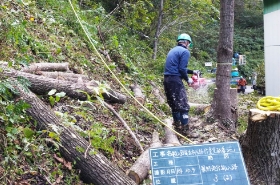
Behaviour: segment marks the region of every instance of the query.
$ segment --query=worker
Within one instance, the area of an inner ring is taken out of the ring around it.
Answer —
[[[246,87],[247,83],[246,79],[244,78],[242,77],[244,76],[240,76],[240,78],[238,82],[238,85],[240,90],[244,95]]]
[[[185,80],[190,86],[193,82],[192,79],[188,77],[188,74],[194,74],[194,71],[187,69],[188,64],[190,56],[189,48],[192,44],[191,38],[188,34],[184,33],[178,36],[177,41],[177,45],[168,52],[166,59],[164,73],[164,89],[166,96],[168,105],[170,106],[172,112],[173,122],[175,129],[179,131],[185,135],[189,137],[198,137],[198,135],[190,132],[190,128],[188,123],[189,117],[188,115],[190,107],[188,103],[187,94],[182,80]]]

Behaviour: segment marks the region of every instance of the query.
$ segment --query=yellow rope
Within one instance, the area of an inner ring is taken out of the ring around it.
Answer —
[[[183,138],[187,140],[188,142],[193,143],[191,140],[181,134],[177,132],[172,128],[170,127],[162,121],[150,111],[137,100],[129,91],[120,81],[117,77],[109,67],[106,63],[103,58],[98,51],[94,45],[91,38],[90,37],[88,33],[84,27],[78,15],[75,10],[71,1],[72,0],[68,0],[75,15],[78,21],[86,35],[88,39],[95,51],[97,55],[101,60],[105,66],[116,80],[130,96],[146,111],[153,117],[162,124],[170,129],[178,135]]]
[[[280,97],[267,96],[262,98],[257,102],[257,108],[261,110],[270,111],[280,111]]]

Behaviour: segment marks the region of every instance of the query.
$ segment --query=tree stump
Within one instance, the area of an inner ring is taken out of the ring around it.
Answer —
[[[261,182],[261,184],[278,185],[280,184],[280,112],[264,111],[257,109],[251,109],[249,113],[248,125],[246,133],[240,138],[240,141],[244,157],[248,171],[248,173],[252,181],[257,182]]]

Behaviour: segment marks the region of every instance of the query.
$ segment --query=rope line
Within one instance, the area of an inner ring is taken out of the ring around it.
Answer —
[[[172,128],[170,127],[162,121],[155,115],[150,111],[132,95],[129,91],[121,82],[114,73],[109,67],[103,58],[94,45],[94,44],[87,31],[84,27],[71,1],[72,0],[68,0],[71,7],[79,23],[87,37],[90,43],[94,49],[94,50],[99,58],[100,58],[102,62],[112,75],[115,79],[121,86],[126,92],[130,96],[147,112],[154,118],[159,122],[170,129],[171,130],[178,135],[186,140],[191,143],[193,143],[193,141],[192,141],[186,137],[176,131]]]

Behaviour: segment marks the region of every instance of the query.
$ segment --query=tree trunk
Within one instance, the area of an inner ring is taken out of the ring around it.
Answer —
[[[81,170],[81,176],[84,181],[88,183],[93,183],[96,185],[135,185],[135,182],[127,176],[113,164],[104,156],[96,150],[92,148],[89,142],[88,142],[73,130],[69,127],[65,127],[56,116],[53,111],[40,100],[36,95],[31,92],[26,92],[26,91],[16,87],[20,92],[20,97],[31,106],[27,111],[32,118],[37,122],[38,129],[42,130],[45,129],[49,129],[53,132],[58,132],[59,137],[60,141],[60,150],[63,157],[67,160],[75,163],[75,167]],[[85,152],[84,154],[76,148],[82,148]],[[89,154],[89,151],[95,151],[95,154]],[[51,129],[56,127],[57,131]]]
[[[248,125],[246,133],[240,139],[243,154],[246,164],[249,176],[255,182],[262,182],[258,184],[280,185],[280,144],[280,112],[263,111],[258,109],[251,109],[249,113]]]
[[[164,130],[165,128],[165,146],[180,146],[181,144],[178,139],[175,133],[170,129],[171,128],[173,128],[172,124],[172,120],[170,119],[165,119],[165,122],[167,126],[165,126]],[[167,127],[171,127],[169,128]]]
[[[198,115],[207,113],[210,109],[211,107],[211,105],[209,104],[201,104],[193,103],[189,103],[190,106],[193,110],[194,114]]]
[[[69,63],[33,63],[28,66],[21,69],[22,72],[35,73],[37,72],[35,71],[69,71]]]
[[[234,17],[234,0],[224,0],[219,2],[221,7],[220,14],[220,28],[219,41],[217,55],[217,69],[216,78],[217,94],[216,99],[217,105],[215,109],[215,116],[221,123],[226,122],[231,122],[231,105],[229,104],[230,100],[230,80],[231,74],[230,76],[232,66],[233,44],[233,39]]]
[[[154,39],[153,55],[152,57],[155,61],[157,55],[158,41],[160,32],[161,22],[162,24],[163,10],[164,0],[160,0],[159,15],[158,15],[159,17],[158,18],[157,27]]]
[[[159,136],[158,132],[154,132],[153,134],[152,143],[148,149],[146,149],[136,161],[133,166],[129,169],[128,174],[128,176],[136,182],[136,184],[140,184],[147,176],[150,169],[150,161],[149,150],[150,148],[154,148],[161,147],[162,145],[161,141],[159,140]]]
[[[87,98],[86,92],[89,95],[95,95],[94,87],[98,87],[93,83],[75,83],[63,80],[49,78],[42,76],[40,76],[23,72],[11,70],[6,72],[6,70],[2,72],[2,76],[13,77],[17,77],[21,76],[28,79],[30,81],[31,85],[30,90],[37,94],[47,94],[50,90],[55,89],[59,92],[65,92],[67,96],[73,98],[82,100],[86,100]],[[102,95],[105,100],[109,102],[116,103],[125,103],[126,99],[127,98],[123,95],[119,93],[115,92],[111,90],[108,90],[108,94],[106,93],[102,93]]]
[[[36,75],[40,75],[50,78],[56,79],[69,81],[74,82],[76,83],[80,77],[83,81],[90,81],[90,78],[88,76],[79,74],[63,72],[56,72],[58,71],[52,72],[45,72],[41,71],[37,73],[36,74]]]
[[[139,85],[137,84],[133,84],[135,85],[130,85],[131,90],[135,93],[134,94],[135,98],[142,104],[144,104],[145,100],[145,95],[143,94],[141,89]]]
[[[159,101],[160,104],[164,104],[165,103],[165,99],[164,96],[165,98],[164,94],[162,94],[160,90],[159,90],[157,86],[154,82],[150,82],[150,84],[151,84],[153,88],[152,92]]]
[[[231,114],[229,117],[229,119],[226,119],[221,122],[224,127],[231,129],[229,130],[235,131],[236,125],[237,127],[238,115],[237,108],[238,104],[237,95],[237,89],[235,88],[230,88],[230,93],[229,100],[227,103],[231,106],[229,107],[228,107]],[[219,100],[218,90],[216,88],[214,92],[214,97],[211,105],[213,110],[217,110],[219,105],[217,101]],[[221,117],[217,111],[214,111],[214,117]]]

